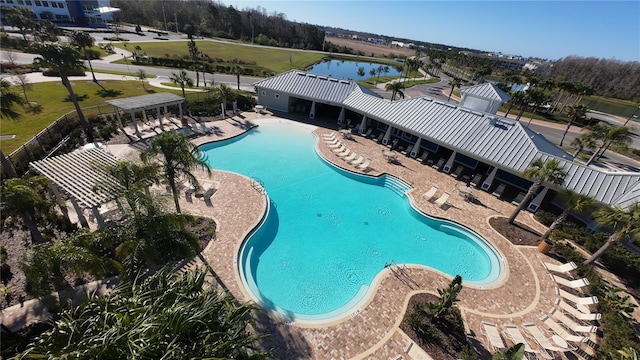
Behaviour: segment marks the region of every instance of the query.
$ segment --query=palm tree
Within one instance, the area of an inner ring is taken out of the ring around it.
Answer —
[[[635,202],[626,209],[626,210],[618,206],[610,207],[606,206],[601,208],[594,213],[595,220],[602,225],[608,227],[613,231],[603,246],[592,255],[589,259],[585,260],[584,264],[591,264],[601,257],[604,252],[610,247],[623,239],[630,238],[640,238],[640,202]]]
[[[568,190],[563,190],[561,194],[565,201],[564,209],[560,216],[552,223],[544,234],[540,238],[541,241],[548,239],[550,235],[559,225],[565,221],[572,212],[577,213],[585,213],[591,210],[594,205],[594,200],[592,197],[584,195]]]
[[[122,161],[106,168],[106,173],[112,177],[109,181],[115,180],[121,189],[118,195],[120,198],[124,198],[135,218],[140,218],[145,208],[150,200],[149,186],[153,183],[158,183],[159,166],[157,163],[143,162],[141,164],[124,161]]]
[[[357,71],[357,75],[359,78],[360,81],[364,75],[365,77],[365,74],[364,67],[359,67]]]
[[[433,319],[439,319],[445,315],[448,314],[452,307],[459,301],[458,296],[462,289],[462,278],[460,275],[456,275],[449,285],[449,287],[444,289],[438,289],[439,297],[438,301],[428,304],[433,312]]]
[[[558,146],[563,147],[563,142],[571,126],[576,120],[580,119],[584,119],[588,110],[587,106],[580,105],[572,106],[568,107],[567,113],[569,117],[569,121]]]
[[[78,102],[70,82],[68,78],[68,74],[84,69],[80,56],[77,50],[67,45],[56,43],[46,43],[39,46],[38,52],[40,56],[34,59],[34,63],[42,67],[49,68],[59,73],[62,82],[69,93],[69,97],[73,104],[85,134],[89,143],[94,141],[90,124],[86,120]]]
[[[377,74],[376,83],[376,85],[379,80],[380,74],[384,71],[384,67],[381,65],[379,66],[375,69],[375,70]]]
[[[532,161],[524,172],[524,177],[525,177],[533,181],[533,182],[524,198],[513,212],[508,221],[511,224],[513,224],[517,216],[525,207],[538,190],[544,183],[548,183],[556,185],[561,185],[566,175],[566,172],[557,159],[551,159],[546,161],[546,162],[539,158],[533,161]]]
[[[51,208],[50,204],[42,194],[46,193],[50,180],[42,176],[35,176],[26,180],[16,177],[3,181],[1,187],[1,200],[0,207],[4,217],[8,216],[19,217],[22,219],[30,232],[33,243],[43,243],[44,239],[36,223],[36,214],[46,214]]]
[[[593,136],[600,142],[600,146],[595,150],[589,159],[586,164],[588,166],[597,158],[601,157],[610,145],[627,146],[632,141],[629,136],[629,128],[623,126],[615,127],[603,123],[599,123],[591,127]]]
[[[71,41],[72,45],[81,50],[82,50],[85,58],[88,62],[92,74],[93,82],[99,84],[92,67],[91,62],[91,55],[87,53],[87,49],[90,49],[94,44],[94,38],[87,33],[82,31],[74,31],[70,36]]]
[[[221,83],[217,88],[217,90],[216,90],[218,94],[222,100],[222,102],[226,108],[228,99],[229,100],[233,100],[234,99],[236,95],[233,89],[226,85]]]
[[[272,355],[257,348],[257,343],[263,338],[248,330],[253,324],[250,314],[257,308],[250,304],[239,304],[229,295],[220,294],[207,280],[207,271],[200,269],[177,275],[172,267],[167,266],[148,278],[122,282],[113,292],[103,296],[92,296],[80,305],[63,311],[50,330],[36,337],[17,358],[24,359],[47,358],[126,359],[239,359],[256,360],[267,359]]]
[[[528,102],[533,105],[531,116],[527,126],[529,126],[539,106],[545,102],[547,98],[545,94],[541,89],[535,88],[529,88],[527,91],[528,98]]]
[[[144,90],[146,90],[145,82],[146,78],[146,71],[143,69],[139,69],[136,73],[138,80],[140,80]]]
[[[514,105],[521,105],[525,100],[526,96],[525,92],[521,91],[517,91],[512,94],[512,98],[509,102],[509,104],[505,117],[509,117],[508,116],[511,110]]]
[[[186,136],[180,133],[172,132],[165,132],[154,137],[151,141],[148,155],[153,156],[161,156],[161,168],[160,177],[165,180],[171,189],[176,210],[180,214],[179,194],[176,182],[179,178],[182,178],[192,185],[198,188],[198,181],[192,173],[192,171],[199,168],[207,171],[208,175],[211,176],[211,170],[203,157],[199,148],[190,142]]]
[[[397,95],[402,98],[406,97],[405,96],[402,90],[404,89],[404,85],[400,82],[398,81],[394,81],[396,82],[390,82],[386,84],[385,89],[388,91],[392,91],[392,94],[391,101],[395,100],[396,95]]]
[[[523,343],[519,343],[507,348],[503,349],[493,354],[491,360],[521,360],[525,359],[525,346]]]
[[[185,70],[182,70],[178,73],[173,72],[171,76],[170,75],[170,80],[175,84],[179,84],[181,88],[183,97],[186,99],[185,89],[185,85],[189,86],[193,86],[193,81]]]
[[[240,75],[243,73],[244,69],[242,66],[238,65],[233,65],[235,66],[232,66],[231,70],[234,75],[236,75],[237,79],[237,90],[240,90]]]
[[[20,106],[24,105],[24,99],[17,93],[11,91],[11,84],[5,79],[0,79],[0,119],[17,120],[21,117],[20,113],[16,111],[16,106]],[[10,179],[18,176],[13,165],[5,156],[0,148],[0,161],[2,168]]]
[[[576,150],[572,155],[574,158],[577,157],[580,152],[584,149],[594,149],[597,145],[596,138],[590,133],[586,133],[588,134],[583,134],[576,138],[570,144],[576,148]]]
[[[373,68],[369,70],[369,75],[372,77],[376,76],[376,69]],[[377,80],[376,79],[375,84],[377,84]]]
[[[447,102],[449,102],[453,92],[454,92],[455,88],[459,88],[462,84],[462,82],[459,78],[455,77],[449,81],[448,85],[451,86],[450,94],[449,94]]]

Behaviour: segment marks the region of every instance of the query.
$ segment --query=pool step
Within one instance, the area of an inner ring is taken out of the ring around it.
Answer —
[[[385,175],[384,178],[384,186],[401,196],[405,196],[407,191],[412,187],[405,182],[393,176]]]

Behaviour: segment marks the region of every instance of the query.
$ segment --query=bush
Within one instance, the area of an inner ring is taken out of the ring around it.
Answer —
[[[545,226],[548,227],[554,222],[557,217],[557,216],[550,212],[545,211],[541,210],[539,210],[534,214],[534,218]]]

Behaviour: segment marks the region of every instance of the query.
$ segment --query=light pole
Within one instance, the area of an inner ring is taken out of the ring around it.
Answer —
[[[637,106],[639,107],[635,109],[633,113],[625,122],[623,126],[626,126],[632,118],[637,119],[638,119],[638,115],[636,113],[640,110],[640,106]]]

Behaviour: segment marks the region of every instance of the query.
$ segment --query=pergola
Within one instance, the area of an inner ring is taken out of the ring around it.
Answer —
[[[59,201],[63,202],[58,188],[68,194],[82,226],[88,227],[87,221],[83,215],[80,205],[90,209],[95,217],[100,228],[104,228],[104,222],[98,209],[102,204],[114,199],[121,188],[113,177],[107,173],[107,168],[117,164],[118,158],[100,148],[91,148],[76,151],[69,153],[32,162],[28,165],[39,173],[51,179],[53,183],[52,189]]]
[[[179,106],[179,115],[181,120],[183,116],[182,104],[186,100],[181,96],[170,93],[156,93],[152,94],[125,98],[105,101],[114,107],[114,112],[115,112],[119,127],[123,130],[123,127],[120,114],[120,110],[130,114],[134,127],[136,136],[142,138],[138,128],[135,113],[141,111],[143,120],[147,119],[146,114],[146,110],[155,109],[157,112],[160,129],[164,131],[160,109],[162,107],[164,107],[164,112],[166,115],[168,106],[177,105]]]

